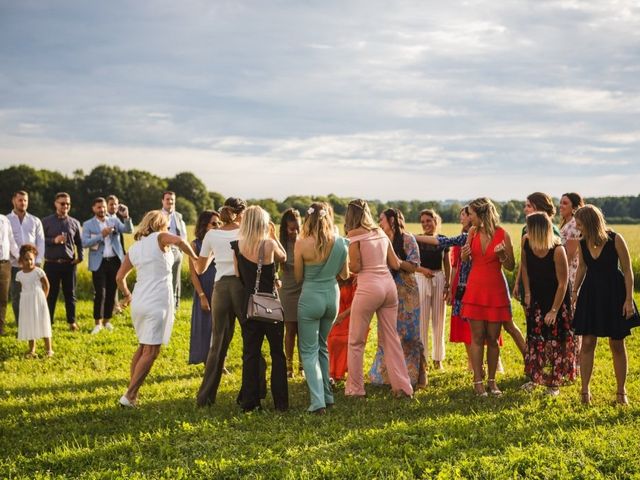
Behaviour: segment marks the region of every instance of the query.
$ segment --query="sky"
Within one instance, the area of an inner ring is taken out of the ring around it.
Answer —
[[[167,178],[185,170],[195,173],[211,189],[228,196],[285,198],[289,194],[326,194],[383,199],[465,199],[485,195],[501,200],[524,197],[534,190],[558,196],[572,190],[587,196],[640,194],[640,3],[631,0],[409,1],[242,1],[64,1],[0,0],[0,169],[20,163],[69,173],[103,164],[142,169]]]

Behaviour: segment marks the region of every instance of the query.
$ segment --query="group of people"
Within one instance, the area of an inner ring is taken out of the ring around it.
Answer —
[[[75,265],[83,260],[83,248],[88,248],[94,287],[94,333],[109,327],[119,286],[122,307],[131,304],[131,316],[139,344],[132,361],[130,383],[119,404],[128,407],[137,405],[138,391],[164,344],[168,343],[179,298],[180,271],[183,255],[188,256],[194,292],[189,363],[205,363],[203,379],[195,400],[201,407],[215,402],[237,318],[242,332],[242,384],[236,400],[244,412],[259,409],[267,391],[266,363],[260,350],[266,336],[272,357],[270,383],[275,409],[288,410],[288,378],[294,377],[294,349],[298,346],[300,371],[309,387],[309,411],[322,414],[334,404],[333,383],[346,377],[345,396],[365,397],[364,352],[373,314],[377,317],[378,348],[367,378],[372,384],[389,385],[394,395],[405,399],[428,383],[425,351],[431,330],[433,368],[443,368],[446,304],[451,305],[450,341],[465,343],[476,396],[502,395],[496,382],[503,328],[514,340],[524,359],[525,391],[542,384],[550,395],[557,395],[561,386],[582,376],[582,403],[591,402],[590,384],[595,347],[599,337],[609,338],[617,383],[616,400],[625,405],[627,360],[624,339],[640,321],[633,299],[633,277],[629,252],[622,236],[608,229],[602,212],[574,193],[563,194],[560,204],[561,229],[554,226],[555,207],[551,197],[538,191],[528,196],[525,205],[526,222],[521,235],[521,254],[513,294],[522,303],[526,316],[526,337],[512,320],[511,295],[503,271],[516,269],[512,239],[500,225],[496,207],[488,198],[478,198],[460,210],[461,234],[450,238],[439,234],[440,218],[434,210],[421,211],[422,236],[407,233],[402,211],[386,209],[375,220],[365,200],[350,201],[344,220],[345,237],[340,236],[330,204],[313,202],[302,219],[297,210],[284,211],[278,233],[266,210],[229,197],[219,211],[203,211],[197,221],[194,241],[188,244],[184,222],[175,209],[175,193],[165,191],[162,210],[148,212],[136,229],[134,245],[126,253],[120,235],[134,229],[126,208],[112,196],[93,201],[93,217],[82,226],[68,215],[71,197],[63,193],[55,196],[56,213],[41,222],[25,213],[29,195],[17,191],[10,218],[0,217],[0,269],[22,285],[20,305],[27,311],[19,317],[19,338],[30,340],[33,355],[35,338],[46,338],[46,350],[52,355],[50,322],[61,282],[71,329],[76,329],[73,291]],[[247,302],[256,293],[270,294],[280,300],[284,321],[269,323],[250,315]],[[127,286],[127,276],[134,267],[138,274],[133,294]],[[15,265],[13,273],[5,267],[4,256]],[[0,318],[3,323],[7,300],[0,304]],[[32,331],[33,318],[38,318],[38,331]],[[38,268],[44,253],[44,272]]]

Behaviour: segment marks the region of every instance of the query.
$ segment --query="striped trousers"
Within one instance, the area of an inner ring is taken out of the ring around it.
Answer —
[[[433,332],[431,355],[433,361],[443,361],[445,357],[445,330],[446,304],[443,297],[445,282],[445,276],[443,271],[437,271],[433,278],[428,278],[419,272],[415,274],[419,291],[420,303],[420,331],[421,339],[426,350],[428,344],[429,330],[430,323]]]

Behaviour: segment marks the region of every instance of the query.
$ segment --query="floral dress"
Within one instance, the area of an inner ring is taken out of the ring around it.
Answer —
[[[418,289],[414,274],[400,270],[401,271],[391,271],[397,288],[399,301],[398,310],[397,330],[399,335],[410,379],[412,385],[424,385],[426,381],[426,363],[423,344],[420,337],[420,321],[419,296]],[[384,353],[382,347],[378,346],[375,358],[369,373],[371,383],[380,385],[389,383],[388,377],[384,360]],[[406,256],[406,261],[418,266],[420,262],[418,244],[413,235],[405,233],[403,237],[403,245]]]
[[[555,323],[551,325],[544,324],[544,316],[551,310],[558,285],[555,268],[554,253],[555,247],[549,250],[543,258],[536,256],[530,247],[527,239],[524,246],[527,264],[527,274],[529,279],[531,295],[530,307],[526,310],[527,332],[527,346],[525,356],[525,373],[534,383],[551,387],[557,387],[576,378],[577,370],[576,360],[577,354],[577,347],[572,325],[573,320],[568,288],[565,294],[562,304],[558,310]]]

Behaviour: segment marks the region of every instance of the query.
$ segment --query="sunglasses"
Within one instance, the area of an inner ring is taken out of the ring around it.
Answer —
[[[222,222],[220,221],[213,221],[209,223],[209,225],[214,226],[218,226],[222,225]]]
[[[69,202],[56,202],[61,206],[69,206],[72,204]]]

